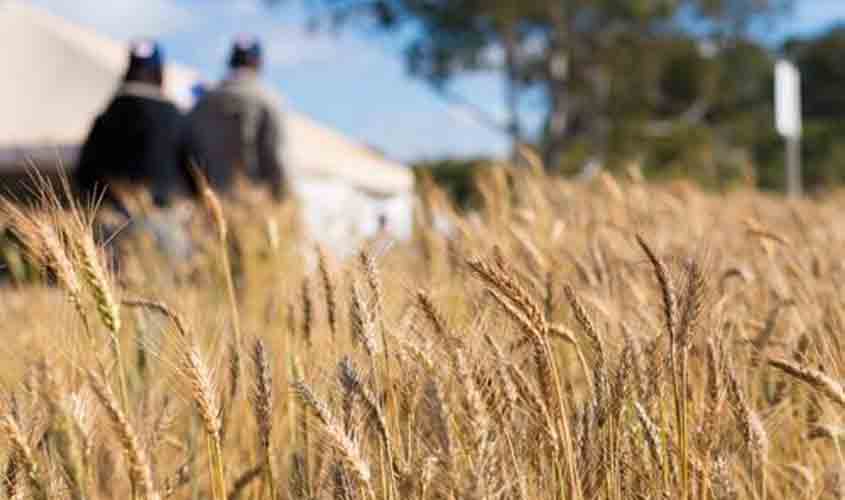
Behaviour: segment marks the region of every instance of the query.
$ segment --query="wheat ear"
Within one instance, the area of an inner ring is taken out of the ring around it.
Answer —
[[[318,245],[318,268],[325,296],[327,316],[329,327],[333,337],[337,335],[338,304],[337,293],[337,286],[331,274],[329,266],[329,257],[325,248]]]
[[[190,384],[192,397],[205,427],[209,457],[209,470],[212,480],[213,500],[226,500],[225,468],[222,452],[220,411],[219,400],[211,372],[201,357],[196,347],[188,345],[182,359],[182,369]]]
[[[757,412],[752,409],[740,387],[733,368],[729,362],[726,369],[728,381],[728,393],[731,399],[733,409],[739,422],[741,431],[751,458],[751,471],[759,470],[759,486],[761,499],[766,499],[766,462],[769,445],[768,435]]]
[[[293,386],[294,391],[301,403],[317,420],[330,447],[337,453],[346,469],[351,472],[359,486],[363,487],[370,499],[374,498],[371,482],[370,467],[364,459],[357,443],[344,432],[325,403],[321,401],[305,383],[297,381]]]
[[[68,229],[67,237],[71,240],[77,264],[80,268],[80,272],[93,297],[99,316],[109,333],[112,351],[117,364],[121,402],[124,411],[128,411],[129,401],[127,374],[119,339],[121,324],[120,306],[117,300],[113,282],[104,263],[104,255],[95,243],[91,227],[83,221],[83,214],[76,214],[77,221],[73,228]]]
[[[89,371],[88,376],[91,388],[105,410],[120,441],[128,460],[130,478],[133,486],[133,490],[141,500],[153,500],[158,499],[158,495],[153,485],[152,475],[149,465],[142,448],[138,435],[124,413],[119,406],[111,390],[103,379],[99,375]]]
[[[687,407],[686,389],[687,385],[686,340],[681,342],[678,335],[677,300],[673,282],[664,263],[656,254],[641,236],[637,235],[636,240],[650,262],[661,291],[666,332],[669,336],[670,346],[670,356],[676,425],[680,450],[681,470],[681,490],[680,499],[685,500],[689,499],[690,485],[690,470],[688,452]],[[680,347],[681,359],[677,359]]]
[[[34,500],[47,500],[48,496],[46,488],[46,482],[41,475],[42,474],[36,462],[32,451],[15,418],[11,415],[5,415],[0,421],[0,429],[6,435],[10,442],[12,450],[15,456],[14,463],[22,468],[28,481],[31,491]]]
[[[203,201],[217,231],[220,260],[224,277],[228,302],[230,310],[234,340],[234,345],[232,362],[234,367],[235,380],[240,379],[241,364],[242,338],[240,316],[229,254],[228,241],[229,231],[222,204],[220,199],[201,174],[195,170],[194,174],[199,183]],[[237,385],[233,385],[233,389],[237,390]],[[234,393],[233,398],[238,395]]]
[[[566,478],[564,479],[559,463],[555,461],[555,473],[561,482],[568,483],[571,496],[577,500],[583,499],[583,494],[578,476],[570,426],[566,414],[566,405],[556,361],[548,340],[548,324],[542,309],[530,295],[513,277],[513,273],[508,271],[502,258],[497,258],[493,263],[483,259],[472,259],[467,262],[474,274],[487,284],[487,289],[501,305],[526,327],[526,333],[532,337],[533,353],[541,389],[558,428],[558,435],[562,442],[567,460]]]
[[[273,380],[266,348],[262,340],[258,339],[254,342],[253,355],[253,361],[255,372],[255,384],[252,401],[258,429],[259,439],[265,462],[264,470],[271,500],[277,499],[272,457],[271,441],[274,400],[273,395]]]
[[[819,371],[784,359],[775,358],[771,358],[767,361],[769,365],[776,368],[790,376],[803,382],[825,396],[833,402],[842,407],[845,407],[845,388],[837,381],[825,374]]]

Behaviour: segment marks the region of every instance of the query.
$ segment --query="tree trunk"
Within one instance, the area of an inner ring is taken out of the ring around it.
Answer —
[[[566,146],[571,120],[571,104],[568,85],[570,73],[570,56],[567,43],[568,31],[564,11],[559,6],[551,8],[549,12],[553,27],[546,51],[546,90],[549,101],[549,112],[547,120],[546,143],[543,156],[546,168],[553,169],[559,165]]]
[[[551,80],[547,83],[550,103],[548,114],[546,136],[546,146],[544,152],[544,162],[548,168],[556,168],[560,162],[567,145],[568,133],[570,121],[570,103],[565,80]]]
[[[517,149],[522,139],[522,130],[519,112],[519,56],[518,52],[519,42],[513,26],[509,25],[503,29],[503,45],[505,56],[505,93],[506,107],[508,114],[507,130],[511,141],[511,158],[513,162],[517,161],[518,154]]]

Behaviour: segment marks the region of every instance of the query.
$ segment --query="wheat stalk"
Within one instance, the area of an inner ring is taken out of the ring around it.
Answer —
[[[67,235],[73,245],[75,260],[84,281],[91,292],[102,323],[106,326],[110,337],[112,352],[117,363],[121,401],[123,407],[125,411],[129,409],[129,398],[126,365],[124,361],[119,338],[121,323],[120,306],[117,300],[113,282],[103,262],[104,258],[103,254],[97,247],[93,237],[93,231],[90,225],[85,223],[82,214],[77,214],[74,226]]]
[[[401,468],[395,460],[393,453],[393,444],[388,427],[386,416],[381,404],[373,393],[363,382],[349,359],[344,357],[339,366],[339,379],[348,394],[355,395],[364,403],[368,420],[374,423],[382,440],[382,447],[386,457],[386,461],[387,477],[383,479],[386,492],[392,492],[394,487],[392,480],[394,476],[393,472]],[[390,480],[388,485],[388,476]]]
[[[532,336],[533,353],[541,389],[558,427],[558,435],[561,439],[567,463],[566,482],[568,483],[570,495],[576,499],[580,500],[583,496],[577,474],[571,433],[565,409],[566,405],[563,397],[562,388],[555,359],[548,341],[548,324],[541,308],[507,271],[503,258],[497,258],[494,264],[482,259],[470,259],[468,264],[473,273],[488,285],[488,290],[506,310],[525,325],[528,333]],[[562,472],[558,469],[555,474],[563,481]]]
[[[158,494],[153,485],[152,475],[149,464],[141,445],[138,435],[117,402],[107,384],[99,375],[89,371],[88,376],[90,386],[105,410],[121,443],[128,460],[130,478],[134,491],[141,500],[153,500],[158,498]]]
[[[731,397],[734,411],[739,421],[742,434],[747,448],[750,452],[752,470],[758,470],[760,475],[759,488],[761,498],[766,499],[766,483],[765,464],[770,446],[768,435],[758,414],[752,409],[739,385],[732,365],[728,364],[726,371],[728,380],[728,393]]]
[[[219,400],[211,372],[200,355],[197,347],[188,345],[185,349],[181,361],[181,368],[191,387],[191,396],[197,408],[205,428],[209,458],[209,470],[212,480],[213,500],[223,500],[227,498],[225,467],[222,452],[220,409]]]
[[[228,225],[220,198],[208,184],[206,180],[198,171],[194,171],[194,176],[198,181],[202,198],[217,231],[217,240],[222,270],[224,277],[234,336],[234,346],[232,359],[234,376],[233,381],[233,401],[237,394],[237,386],[236,382],[240,377],[241,367],[242,337],[240,315],[232,272],[228,244]]]
[[[665,326],[670,342],[670,358],[676,423],[680,450],[681,472],[681,500],[687,500],[690,492],[690,471],[688,453],[688,443],[687,420],[688,416],[686,391],[687,387],[687,358],[686,339],[682,343],[678,335],[677,318],[677,299],[671,278],[665,265],[640,235],[636,235],[637,242],[651,263],[654,274],[659,284],[662,298]],[[681,359],[677,358],[680,349]],[[693,298],[689,297],[688,303]]]

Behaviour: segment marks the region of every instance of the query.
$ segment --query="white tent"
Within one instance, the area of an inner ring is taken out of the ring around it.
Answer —
[[[0,0],[0,67],[4,69],[0,85],[0,174],[20,169],[30,160],[45,169],[72,164],[93,120],[109,101],[125,69],[127,54],[126,45],[90,31],[19,0]],[[413,186],[413,176],[408,168],[387,159],[297,112],[289,110],[286,119],[287,163],[294,188],[305,202],[306,217],[319,239],[344,239],[350,234],[366,236],[377,213],[390,213],[394,227],[405,227],[409,221],[410,196]],[[202,79],[195,70],[176,64],[167,64],[165,76],[165,91],[181,108],[192,106],[192,87]],[[337,228],[334,234],[325,234],[332,227]]]

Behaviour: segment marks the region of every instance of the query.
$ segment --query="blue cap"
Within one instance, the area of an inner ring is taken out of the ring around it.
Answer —
[[[241,35],[237,37],[232,46],[230,61],[230,66],[234,68],[250,64],[259,63],[262,58],[262,50],[261,45],[258,39],[251,35]]]
[[[192,97],[196,100],[198,100],[204,96],[207,92],[207,85],[203,82],[198,82],[191,86],[190,90]]]
[[[130,42],[130,67],[147,67],[153,69],[158,69],[162,67],[163,59],[163,52],[159,44],[152,40],[146,39],[137,39]]]

